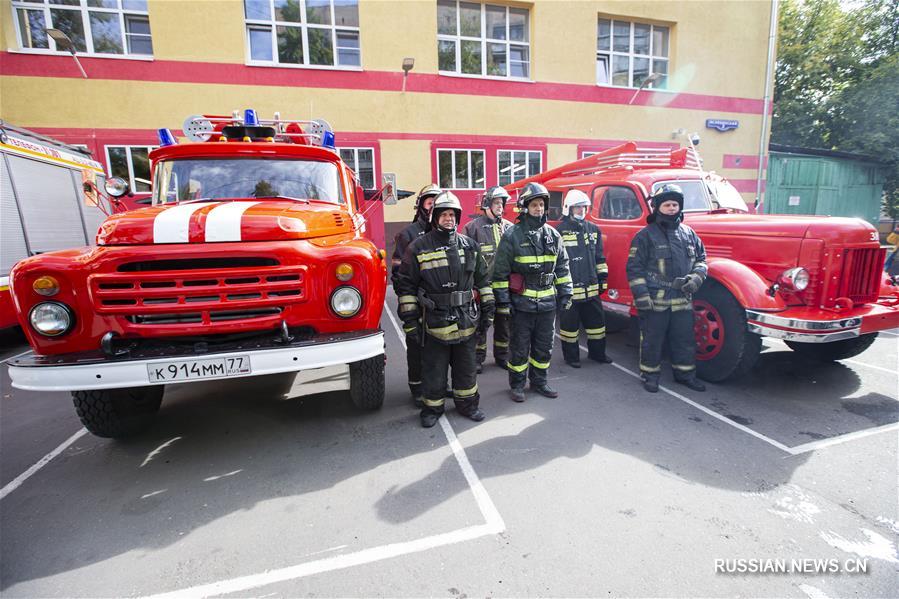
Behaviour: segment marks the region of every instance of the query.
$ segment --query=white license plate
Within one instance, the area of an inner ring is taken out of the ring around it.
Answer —
[[[183,360],[151,364],[147,365],[149,382],[168,382],[223,378],[247,375],[251,373],[250,356],[234,356],[230,357],[189,360]]]

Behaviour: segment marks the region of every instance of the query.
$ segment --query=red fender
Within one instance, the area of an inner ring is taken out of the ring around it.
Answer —
[[[768,293],[771,283],[747,266],[733,260],[725,258],[711,258],[707,260],[709,276],[725,287],[744,308],[748,308],[766,311],[780,311],[786,309],[787,305],[779,295],[772,296]]]

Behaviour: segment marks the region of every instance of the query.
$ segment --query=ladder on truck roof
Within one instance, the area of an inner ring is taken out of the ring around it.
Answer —
[[[693,148],[687,147],[674,149],[662,148],[638,148],[635,142],[627,142],[620,145],[578,160],[518,181],[505,187],[509,191],[517,190],[532,182],[544,184],[552,179],[596,174],[604,171],[616,169],[640,169],[681,168],[693,170],[702,170],[700,158]]]

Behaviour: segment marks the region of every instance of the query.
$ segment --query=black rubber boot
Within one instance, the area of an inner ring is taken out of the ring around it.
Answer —
[[[658,379],[654,377],[643,377],[643,386],[646,391],[651,393],[655,393],[659,391],[659,386]]]
[[[557,398],[560,394],[546,383],[536,385],[532,384],[531,389],[536,392],[545,397],[550,398]]]
[[[510,391],[510,396],[513,401],[520,403],[525,401],[525,396],[523,388],[512,388]]]
[[[590,355],[588,358],[599,363],[604,364],[610,364],[614,361],[606,355]]]
[[[482,363],[478,363],[476,371],[477,374],[481,374],[483,371],[483,365]]]
[[[412,399],[414,407],[418,408],[422,408],[423,406],[423,402],[421,394],[417,395],[413,394]]]
[[[424,407],[421,411],[420,416],[422,428],[432,428],[437,422],[442,414],[442,411],[438,411],[432,408]]]
[[[495,363],[500,368],[504,370],[507,370],[507,361],[499,359],[497,359]]]
[[[570,367],[578,369],[582,367],[580,361],[567,361],[566,359],[565,363],[569,365]]]
[[[685,386],[693,390],[698,392],[702,392],[706,391],[705,385],[696,378],[694,376],[693,378],[682,380],[676,380],[676,382]]]

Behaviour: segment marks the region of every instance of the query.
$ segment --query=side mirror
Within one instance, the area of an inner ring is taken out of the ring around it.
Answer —
[[[130,189],[129,184],[121,178],[117,177],[107,178],[104,185],[106,193],[115,198],[119,198],[129,193]]]

